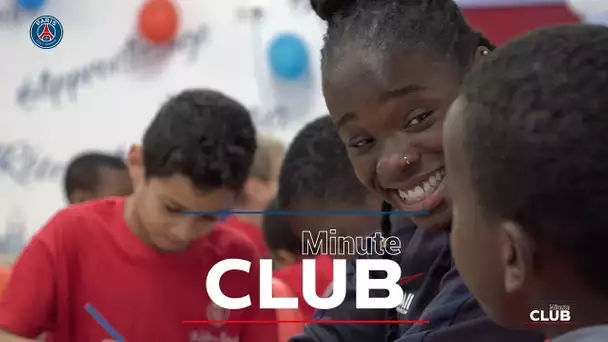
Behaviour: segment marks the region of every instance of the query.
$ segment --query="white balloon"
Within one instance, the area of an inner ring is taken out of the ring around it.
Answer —
[[[567,0],[566,2],[571,10],[575,13],[584,17],[590,16],[594,16],[600,14],[608,12],[608,0]]]

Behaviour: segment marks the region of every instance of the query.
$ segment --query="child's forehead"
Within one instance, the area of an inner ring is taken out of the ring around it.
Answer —
[[[180,207],[183,211],[196,212],[225,212],[233,206],[236,197],[236,193],[230,189],[223,188],[211,189],[204,191],[199,190],[189,178],[183,175],[176,174],[172,176],[164,178],[151,178],[149,181],[149,189],[161,200],[171,205]]]

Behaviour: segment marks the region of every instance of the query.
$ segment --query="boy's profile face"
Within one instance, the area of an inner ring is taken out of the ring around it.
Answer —
[[[191,242],[197,239],[211,230],[216,222],[222,215],[212,212],[225,212],[234,206],[236,195],[233,191],[225,189],[218,189],[202,192],[197,189],[189,178],[184,175],[178,174],[167,177],[146,179],[141,160],[141,148],[134,148],[130,154],[129,165],[132,176],[135,181],[134,204],[135,209],[142,226],[140,234],[150,244],[157,249],[164,252],[180,252],[185,250]],[[184,212],[196,212],[200,214],[184,214]]]
[[[464,145],[464,132],[461,120],[462,100],[457,100],[450,110],[444,128],[444,146],[446,158],[446,176],[448,180],[448,195],[452,203],[453,216],[451,236],[452,253],[459,272],[469,289],[489,316],[498,323],[505,326],[520,328],[529,320],[530,310],[526,308],[523,299],[523,284],[530,279],[527,273],[531,271],[522,256],[521,242],[526,238],[520,235],[518,227],[513,223],[500,219],[491,217],[477,199],[476,192],[472,179],[468,159]]]

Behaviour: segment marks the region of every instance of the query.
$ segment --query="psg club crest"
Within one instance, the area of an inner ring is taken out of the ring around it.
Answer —
[[[56,47],[62,40],[64,32],[61,22],[55,17],[47,15],[43,15],[34,20],[30,27],[30,37],[34,45],[42,49],[51,49]]]

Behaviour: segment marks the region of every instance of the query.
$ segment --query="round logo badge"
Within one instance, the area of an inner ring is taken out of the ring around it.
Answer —
[[[215,304],[216,303],[211,302],[207,309],[207,317],[209,321],[216,321],[210,324],[216,327],[220,327],[224,325],[224,321],[228,319],[230,315],[230,310],[222,308]]]
[[[64,32],[61,22],[55,17],[47,15],[43,15],[34,20],[30,27],[30,37],[34,45],[42,49],[51,49],[56,47],[62,40]]]

